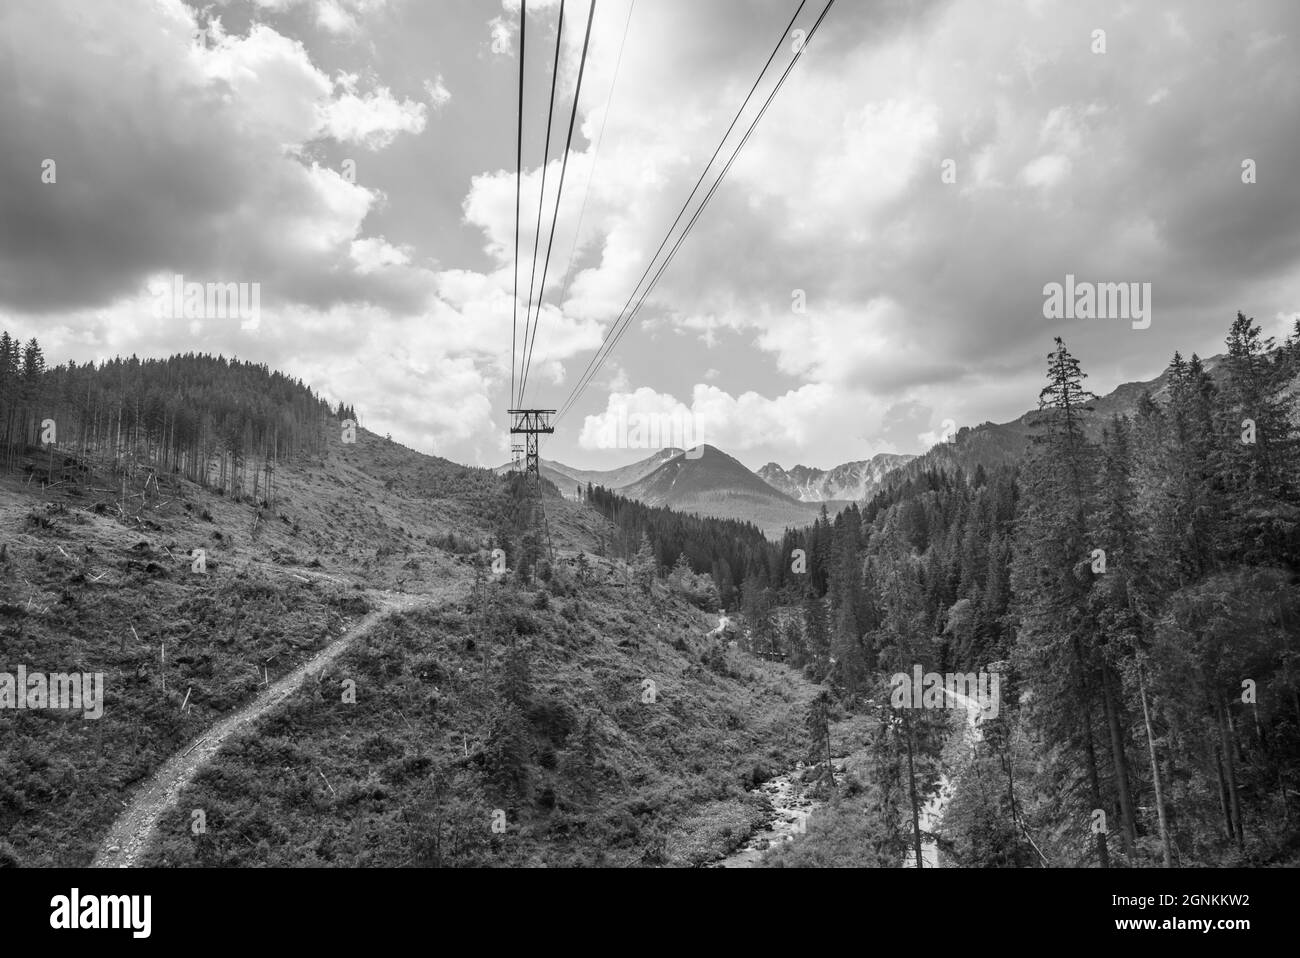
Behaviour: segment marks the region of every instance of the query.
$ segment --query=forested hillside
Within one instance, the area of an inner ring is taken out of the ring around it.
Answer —
[[[56,482],[81,460],[157,469],[236,494],[256,494],[272,482],[275,461],[303,453],[319,454],[324,449],[321,428],[331,418],[355,420],[355,411],[342,405],[333,410],[305,384],[261,365],[205,355],[188,354],[159,360],[115,359],[97,364],[66,363],[47,369],[41,346],[34,337],[24,346],[5,333],[0,334],[0,441],[5,469],[25,467]]]
[[[1078,363],[1059,339],[1050,357],[1028,451],[992,469],[963,470],[957,457],[911,469],[860,509],[854,506],[767,549],[752,535],[748,552],[726,558],[731,584],[740,577],[751,648],[780,648],[814,680],[827,682],[843,706],[881,719],[868,759],[876,822],[863,819],[861,802],[830,809],[801,845],[833,841],[829,859],[850,864],[854,840],[903,850],[921,834],[912,814],[954,776],[937,843],[952,862],[970,865],[1187,865],[1294,862],[1300,852],[1300,662],[1300,460],[1295,392],[1300,370],[1300,329],[1279,347],[1241,313],[1228,330],[1226,354],[1212,377],[1197,356],[1173,356],[1159,397],[1139,395],[1133,416],[1101,415]],[[922,671],[998,673],[1001,711],[982,723],[979,746],[959,761],[950,754],[957,712],[890,709],[890,675]],[[645,530],[662,563],[683,551],[698,572],[720,567],[722,526],[641,508],[598,493],[592,497],[632,537]]]
[[[813,690],[798,675],[731,650],[706,635],[710,622],[678,587],[655,580],[653,563],[637,565],[629,581],[624,563],[590,557],[565,541],[557,543],[557,562],[539,561],[536,575],[526,576],[513,564],[507,575],[479,575],[459,601],[393,616],[347,652],[328,672],[287,700],[283,709],[232,741],[162,820],[142,863],[163,866],[419,866],[687,866],[708,863],[737,847],[771,812],[751,787],[794,763],[804,752],[800,717]],[[524,483],[515,481],[501,541],[511,555],[523,556],[518,539],[533,535]],[[195,839],[190,829],[192,808],[206,809],[209,831]],[[350,705],[331,690],[353,679],[359,695]],[[557,501],[552,511],[578,507]]]
[[[649,506],[599,487],[588,486],[584,500],[609,519],[615,531],[608,543],[601,542],[599,547],[610,555],[632,560],[644,547],[659,569],[674,567],[681,559],[696,574],[710,575],[718,590],[723,607],[733,606],[746,579],[762,573],[763,580],[781,579],[780,552],[753,523],[683,514],[661,506]]]
[[[1133,415],[1102,414],[1066,344],[1055,342],[1026,454],[967,472],[956,455],[904,473],[875,497],[772,542],[752,523],[687,516],[588,486],[580,503],[536,498],[521,482],[416,454],[364,432],[344,443],[333,411],[303,385],[260,367],[203,356],[44,370],[36,343],[17,353],[6,337],[2,421],[6,459],[42,482],[7,477],[0,587],[4,649],[36,667],[81,660],[112,680],[104,722],[74,725],[24,711],[0,754],[10,784],[0,791],[0,861],[85,862],[129,792],[196,736],[333,641],[368,608],[389,615],[333,661],[330,682],[363,676],[367,707],[352,712],[313,685],[227,743],[186,794],[225,826],[198,842],[185,835],[184,802],[139,837],[141,854],[155,863],[687,864],[708,862],[735,849],[772,812],[750,788],[804,758],[815,787],[832,796],[796,842],[767,854],[767,865],[902,865],[925,844],[954,864],[977,866],[1294,864],[1300,856],[1300,581],[1300,331],[1279,347],[1239,314],[1213,377],[1197,357],[1174,356],[1157,395],[1136,396]],[[920,671],[996,674],[999,706],[969,738],[955,709],[894,707],[890,677]],[[742,612],[737,650],[700,610]],[[520,841],[504,843],[480,825],[499,809]],[[648,677],[665,697],[660,710],[638,697]],[[48,418],[59,427],[56,448],[39,434]],[[207,550],[207,572],[192,570],[193,548]],[[800,676],[742,652],[784,659]]]
[[[1300,469],[1294,384],[1300,372],[1300,331],[1278,350],[1240,313],[1227,336],[1227,355],[1216,383],[1195,357],[1171,361],[1167,403],[1141,397],[1135,417],[1109,417],[1089,439],[1090,394],[1083,371],[1059,339],[1049,361],[1039,428],[1026,461],[988,473],[930,472],[903,483],[835,524],[829,549],[813,549],[805,627],[786,636],[791,652],[850,701],[887,702],[889,673],[913,670],[996,672],[1001,674],[1001,713],[983,724],[983,741],[961,772],[939,836],[942,847],[959,863],[977,865],[1085,864],[1176,865],[1295,861],[1300,761],[1300,679],[1295,658],[1300,637]],[[921,752],[913,782],[920,800],[936,790],[943,736],[903,709],[915,730],[886,723],[877,743],[883,755]],[[914,799],[904,787],[895,795],[903,822]]]
[[[258,367],[199,357],[172,388],[169,370],[189,359],[43,371],[34,344],[32,375],[6,375],[7,450],[19,471],[0,476],[0,673],[61,674],[73,670],[100,677],[100,715],[38,707],[0,710],[0,866],[170,864],[699,864],[730,852],[771,814],[752,786],[802,756],[801,712],[814,690],[803,677],[707,638],[718,602],[710,580],[683,570],[656,583],[654,559],[634,548],[626,562],[601,555],[617,551],[618,535],[596,511],[548,493],[545,518],[526,483],[413,452],[361,429],[346,442],[338,418],[306,388]],[[187,415],[228,466],[214,464],[207,486],[187,477],[194,436],[179,425]],[[234,455],[239,432],[272,441],[273,485]],[[57,445],[33,431],[51,417],[58,421]],[[78,420],[77,390],[90,392],[90,417]]]

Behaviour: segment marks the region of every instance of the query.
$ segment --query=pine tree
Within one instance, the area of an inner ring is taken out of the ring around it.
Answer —
[[[1300,442],[1297,438],[1296,399],[1288,387],[1292,368],[1283,357],[1274,357],[1274,339],[1263,336],[1255,322],[1239,311],[1227,337],[1226,374],[1221,394],[1219,434],[1222,440],[1228,500],[1237,533],[1233,538],[1246,547],[1244,558],[1251,562],[1290,561],[1300,556],[1300,535],[1287,501],[1293,501],[1300,490]]]
[[[1088,532],[1093,492],[1094,451],[1085,435],[1083,414],[1093,395],[1081,386],[1085,375],[1058,336],[1054,352],[1049,355],[1048,383],[1039,396],[1046,431],[1037,441],[1037,455],[1026,465],[1023,507],[1017,530],[1018,547],[1014,564],[1013,583],[1021,625],[1018,658],[1034,693],[1032,710],[1048,743],[1080,748],[1089,804],[1073,811],[1081,827],[1095,808],[1106,810],[1093,724],[1100,684],[1094,620],[1088,613],[1086,598],[1096,566],[1094,547]],[[1098,859],[1103,868],[1110,864],[1106,834],[1100,831],[1094,836]]]
[[[648,535],[642,533],[638,550],[633,561],[634,577],[643,594],[650,595],[658,571],[655,556]]]
[[[804,598],[803,611],[805,644],[808,651],[809,660],[807,670],[810,676],[818,680],[825,676],[829,664],[830,650],[830,639],[824,602],[813,591]]]
[[[829,694],[823,690],[810,701],[805,718],[805,726],[809,734],[810,748],[810,759],[819,763],[825,759],[821,777],[830,788],[834,787],[833,768],[829,727],[831,702]]]

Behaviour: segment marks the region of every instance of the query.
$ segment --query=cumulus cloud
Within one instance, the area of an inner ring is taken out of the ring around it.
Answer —
[[[654,350],[656,321],[664,319],[698,337],[712,366],[724,342],[733,370],[773,394],[788,382],[811,381],[870,396],[923,396],[939,414],[897,441],[909,450],[941,434],[943,419],[963,423],[1016,416],[1034,402],[1050,337],[1062,332],[1109,385],[1158,373],[1174,348],[1215,352],[1236,304],[1258,298],[1262,308],[1295,304],[1300,202],[1283,191],[1244,190],[1237,176],[1243,151],[1300,159],[1299,138],[1260,116],[1300,107],[1300,85],[1285,77],[1277,49],[1246,36],[1221,42],[1233,19],[1224,10],[1198,9],[1166,22],[1163,11],[1126,8],[1108,30],[1111,53],[1157,32],[1197,44],[1195,59],[1178,47],[1138,63],[1090,53],[1094,12],[1045,1],[1033,6],[1028,24],[1016,4],[990,11],[963,5],[934,5],[897,31],[879,30],[860,43],[814,44],[647,304],[639,342]],[[641,194],[684,197],[731,105],[726,85],[706,104],[684,89],[672,97],[631,92],[619,104],[646,123],[684,130],[668,150],[640,127],[632,138],[651,145],[638,160],[618,158],[617,186],[593,208],[603,234],[598,256],[572,286],[574,296],[608,309],[633,282],[667,224],[645,214]],[[1086,324],[1062,330],[1043,321],[1041,288],[1069,272],[1113,281],[1150,279],[1165,298],[1149,336]],[[1277,2],[1253,5],[1267,36],[1295,35],[1296,14]],[[1255,58],[1251,93],[1221,81],[1221,70],[1235,57]],[[804,316],[789,310],[792,289],[803,289],[810,305]],[[1264,242],[1243,241],[1248,217],[1269,236]],[[940,163],[955,159],[956,183],[941,182]],[[859,412],[851,407],[829,413],[847,426]],[[1189,164],[1185,144],[1197,141],[1197,160]],[[765,376],[762,358],[770,358],[779,376]],[[1204,133],[1205,117],[1216,116],[1214,136]],[[1140,108],[1159,102],[1158,117]]]
[[[944,424],[1015,417],[1034,401],[1051,336],[1063,333],[1100,388],[1157,372],[1174,349],[1214,352],[1235,309],[1282,318],[1300,309],[1300,199],[1285,174],[1300,162],[1300,87],[1293,68],[1300,13],[1286,0],[1248,0],[1250,16],[1213,4],[1171,11],[1115,1],[1085,8],[1059,0],[980,5],[930,0],[909,4],[836,6],[576,413],[606,422],[613,398],[704,416],[720,447],[767,458],[842,461],[878,451],[914,451]],[[518,0],[476,9],[362,0],[255,0],[252,22],[210,20],[207,47],[190,42],[196,15],[180,0],[123,0],[111,10],[65,0],[11,0],[0,15],[11,53],[0,65],[0,127],[13,132],[0,159],[0,320],[47,334],[79,358],[207,347],[256,357],[337,389],[396,435],[467,459],[498,457],[514,317],[516,179],[513,128]],[[638,4],[623,48],[626,0],[599,6],[538,329],[529,393],[548,406],[561,400],[626,303],[791,12],[776,0]],[[135,316],[148,279],[178,272],[200,280],[261,281],[264,319],[255,331],[202,322],[195,332]],[[558,2],[530,3],[522,231],[531,240],[541,198],[544,245],[562,163],[554,143],[541,192],[542,133]],[[1089,280],[1153,282],[1156,310],[1150,330],[1043,320],[1041,289],[1069,273]],[[558,89],[571,95],[587,6],[568,4]],[[575,429],[553,438],[555,457],[584,452]],[[403,58],[406,36],[428,37],[429,57]],[[420,372],[366,373],[418,355]],[[520,258],[521,302],[533,275],[530,244]],[[1107,25],[1108,54],[1090,52],[1096,24]],[[1258,161],[1258,184],[1240,182],[1241,161]],[[58,183],[39,182],[44,159],[57,161]],[[421,387],[454,414],[421,408]]]
[[[833,390],[827,385],[809,385],[769,399],[752,390],[736,397],[709,384],[696,384],[689,404],[645,386],[629,392],[610,392],[604,411],[584,418],[577,442],[583,449],[610,449],[612,437],[624,436],[622,443],[614,442],[613,448],[627,448],[626,434],[640,424],[659,423],[659,436],[676,434],[679,441],[661,440],[660,446],[708,443],[736,453],[775,445],[793,449],[802,445],[816,422],[833,404]]]
[[[406,99],[398,101],[387,87],[381,87],[365,95],[358,95],[350,89],[338,96],[318,105],[318,128],[320,133],[340,141],[360,144],[373,151],[389,146],[401,132],[417,134],[424,130],[427,117],[427,105]],[[449,97],[444,87],[441,92]],[[429,91],[431,99],[434,91]]]
[[[351,257],[356,262],[358,273],[369,273],[385,267],[407,265],[410,261],[409,251],[395,247],[380,237],[369,237],[352,241],[351,248]]]
[[[251,0],[256,7],[273,13],[282,14],[300,8],[314,12],[313,21],[317,27],[333,35],[341,35],[357,33],[364,19],[386,7],[388,0]]]
[[[0,124],[25,134],[0,160],[0,208],[7,226],[0,235],[0,305],[38,313],[111,301],[139,290],[146,275],[162,267],[219,281],[259,281],[270,298],[313,303],[365,299],[408,308],[420,302],[428,282],[412,276],[405,284],[375,286],[351,266],[351,246],[381,195],[304,156],[305,146],[323,135],[375,147],[403,131],[423,129],[425,106],[396,101],[385,87],[362,96],[345,74],[336,86],[312,63],[303,45],[262,24],[253,24],[245,36],[228,35],[214,20],[206,49],[192,43],[193,16],[183,4],[135,1],[124,11],[56,3],[21,5],[6,17],[22,82],[0,88]],[[25,173],[52,157],[60,173],[55,184],[42,184]],[[79,56],[86,44],[132,52],[119,57]],[[63,122],[60,106],[70,96],[83,105],[74,124]],[[66,29],[50,30],[48,20],[63,15]]]

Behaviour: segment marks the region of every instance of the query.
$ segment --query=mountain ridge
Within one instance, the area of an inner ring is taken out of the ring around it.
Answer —
[[[982,465],[987,471],[1013,459],[1023,458],[1035,429],[1040,410],[1030,409],[1014,419],[1001,423],[986,421],[976,426],[962,426],[950,441],[940,443],[888,474],[882,482],[882,488],[911,479],[931,468],[960,468],[969,473]],[[1089,403],[1083,419],[1085,433],[1095,439],[1113,416],[1133,415],[1142,396],[1148,392],[1157,403],[1168,397],[1170,370],[1167,365],[1159,374],[1147,380],[1135,380],[1124,382]],[[1225,354],[1200,359],[1202,367],[1216,380],[1221,375]]]
[[[913,454],[879,453],[869,459],[846,462],[827,470],[797,464],[788,471],[775,462],[768,462],[755,473],[770,485],[789,496],[803,502],[824,502],[838,500],[863,500],[873,494],[888,473],[917,457]]]
[[[539,465],[543,478],[553,483],[565,498],[573,499],[577,498],[575,486],[592,485],[615,489],[634,483],[655,470],[675,456],[683,454],[683,450],[673,447],[666,447],[641,460],[609,470],[585,470],[569,466],[556,460],[539,457]],[[499,475],[509,473],[514,467],[511,462],[494,467],[493,472]]]

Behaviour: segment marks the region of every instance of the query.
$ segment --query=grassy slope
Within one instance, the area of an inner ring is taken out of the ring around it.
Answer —
[[[531,649],[535,708],[529,711],[529,787],[511,800],[495,792],[481,755],[501,642],[487,641],[489,680],[483,681],[483,648],[466,649],[472,610],[447,608],[397,616],[344,656],[320,687],[305,688],[255,730],[226,747],[161,829],[154,860],[171,862],[394,863],[431,860],[429,809],[443,807],[454,790],[445,831],[458,837],[439,853],[447,863],[702,861],[728,850],[766,813],[743,793],[758,766],[775,772],[801,756],[801,706],[810,690],[794,673],[732,654],[703,665],[706,616],[664,594],[652,600],[624,586],[624,569],[593,557],[597,583],[535,611],[531,593],[512,597]],[[343,632],[390,589],[416,593],[466,572],[496,522],[501,486],[485,472],[423,457],[362,431],[355,447],[333,443],[324,459],[279,465],[276,503],[255,522],[256,508],[183,483],[129,501],[123,514],[109,478],[47,490],[0,478],[0,671],[103,671],[107,688],[104,717],[97,721],[58,711],[0,711],[0,865],[84,865],[133,790],[167,758],[219,718],[250,701],[267,675],[273,682]],[[592,554],[604,520],[580,504],[549,499],[547,509],[558,555]],[[344,673],[357,680],[358,705],[345,706],[323,690]],[[504,804],[510,826],[503,837],[490,832],[490,812]],[[208,808],[208,834],[191,835],[189,812]],[[189,571],[191,548],[207,549],[207,575]],[[656,704],[641,704],[641,681],[649,676],[659,684]],[[167,644],[165,693],[159,649]]]
[[[662,593],[653,598],[613,585],[592,585],[564,598],[551,596],[540,610],[534,593],[492,584],[505,608],[504,627],[475,642],[476,612],[471,605],[399,616],[343,657],[319,689],[303,690],[279,712],[229,746],[181,797],[178,808],[162,823],[147,862],[158,864],[248,865],[501,865],[690,864],[710,860],[737,845],[768,812],[745,792],[759,778],[793,763],[803,750],[799,718],[811,689],[791,671],[730,652],[711,658],[703,634],[711,624],[703,614]],[[517,793],[493,784],[490,731],[497,684],[509,635],[529,650],[533,692],[526,714],[527,784]],[[357,704],[345,705],[334,691],[345,676],[357,682]],[[195,836],[190,827],[194,808],[206,811],[207,833]],[[658,686],[654,704],[641,701],[646,678]],[[491,831],[496,808],[507,816],[504,835]]]
[[[384,589],[419,591],[428,577],[442,577],[468,560],[435,546],[449,533],[478,540],[499,488],[485,473],[422,456],[362,432],[356,445],[333,444],[323,460],[280,465],[276,504],[255,523],[256,510],[184,482],[130,498],[124,515],[116,508],[121,493],[95,492],[118,484],[102,475],[77,486],[45,489],[0,477],[0,671],[103,672],[106,688],[104,716],[88,721],[78,712],[0,710],[0,865],[80,865],[88,863],[96,844],[133,788],[179,747],[224,714],[250,700],[267,676],[273,682],[348,628]],[[191,573],[188,553],[193,547],[207,550],[207,574]],[[425,489],[409,490],[407,474],[419,471]]]

